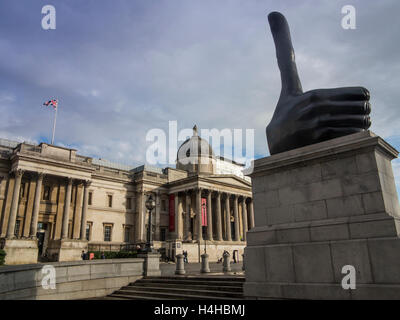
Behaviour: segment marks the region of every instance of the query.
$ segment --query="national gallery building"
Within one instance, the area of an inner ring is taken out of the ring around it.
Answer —
[[[199,137],[195,126],[192,138],[186,140],[179,149],[175,168],[161,168],[144,165],[134,168],[80,155],[75,150],[43,143],[36,145],[0,139],[0,247],[7,251],[6,264],[35,263],[39,261],[67,261],[80,260],[82,250],[101,251],[115,251],[124,250],[145,244],[149,218],[144,202],[151,193],[157,202],[152,214],[152,230],[154,247],[170,258],[184,250],[188,252],[189,262],[198,262],[205,248],[212,262],[220,258],[225,250],[240,257],[246,244],[246,232],[254,226],[254,213],[250,178],[243,175],[244,165],[215,156],[208,142]]]

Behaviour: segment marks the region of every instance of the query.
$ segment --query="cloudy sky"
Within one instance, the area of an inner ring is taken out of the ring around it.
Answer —
[[[56,97],[60,100],[55,144],[77,148],[81,154],[133,165],[145,162],[146,149],[151,145],[145,138],[148,131],[155,128],[168,129],[168,121],[177,120],[179,130],[192,127],[196,123],[199,128],[255,129],[255,158],[268,155],[265,128],[270,120],[280,92],[280,81],[273,42],[267,19],[268,12],[278,10],[286,16],[290,24],[299,73],[305,91],[316,88],[350,86],[364,86],[370,90],[372,107],[372,130],[400,149],[400,89],[400,48],[398,39],[400,2],[396,0],[331,1],[201,0],[72,0],[66,1],[16,0],[0,0],[0,137],[37,142],[50,141],[53,117],[52,110],[41,105],[49,98]],[[341,27],[341,8],[349,3],[356,8],[356,30],[346,30]],[[41,26],[42,6],[52,4],[56,9],[56,30],[43,30]],[[394,162],[394,169],[400,182],[400,162]]]

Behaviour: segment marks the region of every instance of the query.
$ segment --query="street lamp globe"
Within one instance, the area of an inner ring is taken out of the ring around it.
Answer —
[[[151,194],[147,199],[145,203],[146,207],[149,211],[152,211],[155,207],[156,206],[155,201],[152,196]]]

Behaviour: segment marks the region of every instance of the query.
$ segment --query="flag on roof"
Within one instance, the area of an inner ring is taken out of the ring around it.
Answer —
[[[55,109],[57,108],[58,104],[58,100],[56,99],[52,99],[48,101],[42,104],[46,106],[51,106]]]

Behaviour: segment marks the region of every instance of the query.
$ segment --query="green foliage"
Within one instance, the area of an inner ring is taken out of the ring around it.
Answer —
[[[6,252],[4,250],[0,249],[0,265],[3,265],[5,261]]]
[[[105,251],[104,253],[105,259],[112,259],[131,258],[136,258],[137,256],[137,252],[135,251],[125,251],[113,252],[109,252]],[[101,251],[90,251],[90,253],[94,253],[94,259],[101,259]]]

